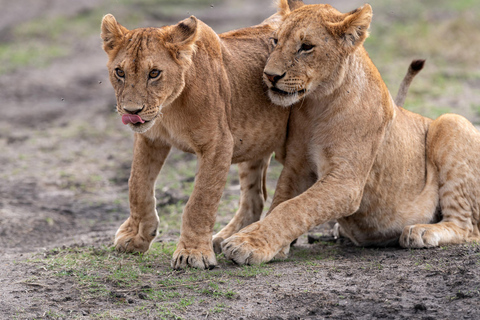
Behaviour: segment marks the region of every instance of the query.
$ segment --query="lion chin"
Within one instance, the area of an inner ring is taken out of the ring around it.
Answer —
[[[268,92],[268,96],[273,103],[279,106],[285,107],[289,107],[300,101],[306,94],[304,91],[291,93],[283,92],[277,92],[273,90],[270,88]]]
[[[128,124],[131,130],[137,133],[144,133],[146,132],[155,124],[156,118],[153,119],[144,123],[140,123],[132,124],[133,123]]]

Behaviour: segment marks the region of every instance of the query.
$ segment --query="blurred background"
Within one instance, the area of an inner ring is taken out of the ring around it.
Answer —
[[[127,29],[173,24],[193,14],[219,32],[257,24],[275,12],[273,1],[261,0],[22,0],[14,1],[0,0],[0,186],[0,253],[29,251],[48,245],[84,241],[110,242],[118,225],[129,215],[127,183],[132,155],[133,135],[115,113],[115,96],[108,79],[106,66],[107,58],[101,47],[100,24],[103,14],[112,13]],[[476,0],[381,0],[371,0],[375,16],[365,46],[394,96],[412,58],[427,59],[425,69],[417,76],[410,89],[405,108],[433,118],[449,111],[461,114],[476,124],[480,124],[480,1]],[[196,157],[173,151],[157,182],[158,211],[161,217],[161,241],[176,239],[179,231],[181,212],[193,187]],[[233,166],[219,211],[217,230],[231,218],[238,204],[239,188],[236,167]],[[362,5],[363,1],[339,0],[327,2],[345,13]],[[273,161],[269,174],[269,195],[271,199],[282,166]]]

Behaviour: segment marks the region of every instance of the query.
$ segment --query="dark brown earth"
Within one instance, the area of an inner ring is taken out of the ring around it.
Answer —
[[[480,244],[466,244],[423,250],[406,250],[399,248],[358,248],[346,240],[333,240],[330,225],[318,227],[312,234],[321,235],[320,242],[308,243],[312,237],[303,236],[292,249],[292,256],[288,261],[270,263],[251,275],[230,275],[244,270],[221,258],[219,267],[212,271],[171,271],[166,258],[152,264],[159,272],[141,280],[141,287],[127,288],[105,282],[110,294],[91,299],[74,278],[56,276],[62,269],[47,269],[51,256],[60,250],[95,250],[108,255],[116,229],[129,215],[127,183],[132,155],[132,135],[114,112],[115,100],[105,67],[106,57],[102,50],[98,33],[101,16],[109,12],[125,20],[128,28],[172,24],[193,13],[219,31],[256,24],[275,10],[268,4],[256,0],[198,1],[159,2],[153,6],[154,1],[36,0],[0,1],[0,208],[0,319],[72,319],[148,319],[165,318],[206,319],[480,319]],[[431,106],[451,101],[452,109],[476,121],[480,107],[480,75],[468,72],[480,67],[467,62],[480,60],[478,47],[472,47],[477,54],[456,70],[450,65],[427,65],[426,75],[446,70],[445,81],[458,78],[459,89],[434,90],[440,83],[413,82],[411,96]],[[190,192],[195,170],[195,157],[174,151],[163,170],[157,186],[158,211],[162,217],[160,243],[175,241],[179,233],[181,210]],[[167,288],[176,294],[172,301],[195,300],[191,305],[176,309],[166,302],[152,302],[142,292],[147,287],[154,289],[166,278],[178,281],[203,274],[212,275],[211,279]],[[239,186],[233,166],[219,212],[217,230],[231,218],[238,201]],[[29,62],[19,63],[6,58],[7,47],[21,49],[33,43],[32,54],[40,57]],[[404,19],[408,14],[392,3],[391,8],[384,5],[373,19]],[[387,79],[403,76],[386,57],[383,67],[374,59]],[[274,162],[269,173],[269,193],[271,198],[281,166]],[[434,22],[448,20],[456,13],[437,9],[429,16]],[[344,12],[363,4],[358,1],[342,0],[332,4]],[[222,295],[208,294],[212,282],[233,293]],[[409,55],[404,49],[400,70],[406,70],[408,60],[422,57]],[[112,253],[119,265],[131,258]],[[168,308],[164,313],[145,313],[139,310],[157,310]],[[52,54],[48,47],[59,47],[60,53]],[[458,98],[453,99],[451,93],[459,91]],[[435,93],[425,96],[422,90]],[[137,313],[127,311],[136,306]]]

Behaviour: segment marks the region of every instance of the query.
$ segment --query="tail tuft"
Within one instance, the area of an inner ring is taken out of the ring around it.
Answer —
[[[418,60],[413,60],[410,65],[410,69],[411,67],[412,71],[414,71],[418,72],[423,69],[424,65],[426,60],[420,59]]]

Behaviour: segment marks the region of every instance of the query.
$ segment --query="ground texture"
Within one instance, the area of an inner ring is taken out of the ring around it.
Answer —
[[[24,0],[15,2],[0,0],[0,244],[0,319],[367,319],[480,319],[480,244],[465,244],[425,250],[406,250],[398,248],[359,248],[344,240],[333,240],[330,225],[321,226],[299,239],[287,261],[279,261],[256,267],[239,267],[219,256],[219,267],[210,271],[173,271],[168,264],[178,236],[182,209],[191,191],[195,169],[195,157],[173,151],[157,183],[158,210],[161,216],[161,235],[149,254],[137,256],[117,254],[111,248],[114,232],[129,215],[127,183],[132,155],[132,135],[114,112],[115,98],[105,70],[106,56],[101,49],[99,26],[102,15],[111,12],[128,28],[170,24],[194,14],[220,32],[257,23],[275,11],[267,1],[244,0],[211,1],[59,0]],[[480,39],[479,4],[475,1],[371,1],[375,14],[370,37],[365,44],[393,94],[411,59],[427,58],[426,68],[412,85],[406,107],[431,117],[447,112],[460,113],[478,125],[480,109]],[[217,231],[231,218],[238,203],[239,189],[236,167],[232,168],[218,215]],[[282,165],[273,162],[269,174],[269,194],[271,198]],[[345,12],[362,5],[361,1],[343,0],[331,4]]]

